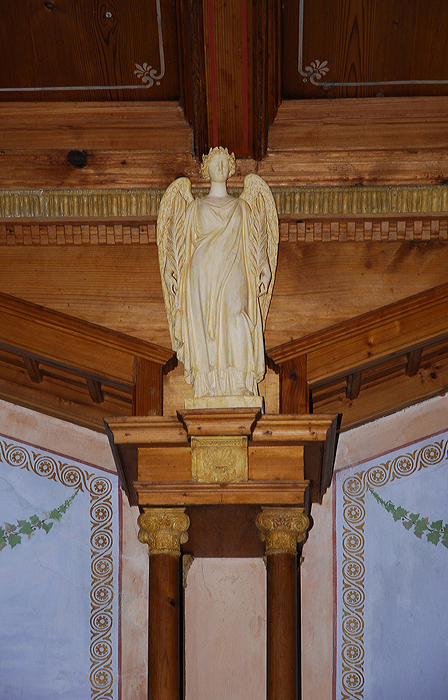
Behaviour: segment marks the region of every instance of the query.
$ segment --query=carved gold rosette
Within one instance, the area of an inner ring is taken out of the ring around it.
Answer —
[[[140,541],[148,544],[149,554],[173,554],[180,557],[180,545],[188,542],[188,535],[187,531],[191,522],[185,512],[185,508],[144,508],[142,513],[138,519],[138,524],[140,528],[138,536]]]
[[[266,555],[286,553],[291,554],[296,554],[297,550],[297,543],[301,542],[305,539],[310,523],[308,516],[299,508],[263,507],[261,513],[257,516],[256,525],[260,532],[260,537],[266,544]]]

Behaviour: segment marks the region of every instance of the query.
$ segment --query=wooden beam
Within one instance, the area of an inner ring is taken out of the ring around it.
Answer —
[[[161,416],[163,412],[163,369],[162,365],[153,361],[144,358],[136,357],[134,367],[134,375],[135,381],[133,391],[133,416]]]
[[[281,367],[280,376],[280,413],[285,414],[305,414],[309,412],[309,390],[307,380],[307,367],[306,354],[284,362]]]
[[[181,101],[185,114],[193,129],[194,151],[197,158],[201,158],[202,154],[208,152],[209,148],[208,117],[208,105],[207,100],[204,43],[204,13],[203,0],[180,0],[176,5],[178,21],[178,37],[181,96]]]
[[[409,353],[408,356],[406,368],[406,375],[410,377],[415,376],[419,370],[422,354],[422,348],[417,348]]]
[[[89,394],[93,402],[99,404],[104,402],[104,394],[101,387],[101,383],[97,380],[87,377],[86,381]]]
[[[36,383],[39,383],[43,381],[43,376],[40,370],[39,366],[39,362],[31,358],[27,357],[23,357],[23,361],[26,369],[31,380]]]
[[[347,382],[346,393],[347,399],[352,400],[356,399],[359,395],[361,384],[362,372],[357,372],[350,374],[347,378]]]
[[[433,343],[439,338],[448,337],[448,283],[436,288],[382,308],[302,339],[278,347],[268,351],[269,356],[279,364],[295,357],[307,355],[308,361],[307,379],[311,385],[323,383],[330,377],[335,378],[359,371],[380,361],[384,358],[408,352],[418,347]]]
[[[217,0],[182,0],[178,5],[179,40],[181,73],[181,97],[186,115],[194,129],[195,155],[199,157],[212,146],[223,145],[239,157],[259,159],[266,153],[268,128],[275,115],[280,99],[280,54],[281,40],[280,4],[274,0],[247,0],[243,3],[235,2],[222,3]]]
[[[384,416],[388,415],[438,395],[443,394],[448,390],[448,358],[446,357],[427,363],[423,363],[418,372],[412,377],[408,376],[403,371],[398,377],[395,373],[389,377],[385,377],[381,382],[368,383],[362,387],[358,398],[352,401],[343,395],[320,403],[316,408],[317,414],[321,411],[327,413],[331,411],[342,413],[341,430],[347,430]]]
[[[286,185],[292,183],[306,185],[311,182],[317,185],[331,184],[336,185],[359,183],[392,184],[424,182],[439,183],[448,178],[448,139],[445,127],[448,113],[448,96],[416,97],[349,99],[292,100],[283,102],[269,131],[269,146],[266,157],[260,165],[259,174],[267,178],[270,184]]]
[[[0,103],[0,127],[2,187],[10,189],[37,188],[56,188],[165,187],[180,174],[198,173],[198,166],[192,155],[192,133],[178,103],[168,102],[77,103],[73,102],[33,103]],[[68,154],[71,150],[84,151],[87,159],[84,167],[75,167],[69,163]]]
[[[103,415],[115,415],[125,416],[131,414],[131,407],[129,403],[106,396],[103,404],[93,403],[86,388],[74,384],[64,384],[47,376],[40,384],[32,383],[25,373],[0,365],[0,398],[5,401],[91,429],[98,432],[105,432],[103,421]]]
[[[157,506],[177,506],[210,505],[222,504],[231,505],[246,504],[251,505],[260,504],[294,505],[303,506],[309,482],[304,480],[294,481],[268,481],[246,482],[235,484],[228,484],[224,487],[213,484],[202,484],[189,482],[142,482],[134,483],[134,487],[137,492],[140,505]]]
[[[107,378],[121,387],[132,386],[134,381],[134,356],[140,357],[151,361],[162,366],[171,358],[172,352],[154,345],[69,316],[58,312],[49,310],[4,294],[0,294],[0,346],[36,360],[47,360],[58,366],[69,367],[81,373],[93,374],[96,379]]]

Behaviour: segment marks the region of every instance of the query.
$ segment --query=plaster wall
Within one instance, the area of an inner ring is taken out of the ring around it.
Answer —
[[[217,700],[222,697],[256,699],[264,696],[265,680],[265,572],[262,560],[207,560],[195,559],[188,575],[186,595],[186,672],[187,700]],[[334,540],[333,489],[329,488],[321,506],[313,506],[313,527],[303,550],[302,579],[302,669],[303,697],[309,700],[330,700],[333,696],[333,659],[334,643],[333,614],[334,590],[333,586]],[[122,495],[121,588],[121,700],[144,700],[147,696],[147,610],[148,566],[146,549],[137,539],[137,508],[130,508]],[[441,396],[391,416],[342,434],[338,446],[335,469],[340,470],[442,431],[448,427],[448,397]],[[115,469],[107,438],[91,431],[0,401],[0,434],[112,471]]]
[[[121,506],[121,594],[120,598],[121,656],[121,700],[143,700],[147,698],[147,612],[148,566],[146,547],[139,542],[137,537],[138,529],[137,525],[138,509],[130,507],[124,494],[120,492]],[[69,460],[78,460],[114,473],[116,471],[108,441],[106,436],[0,400],[0,434],[5,436],[63,456]],[[0,698],[10,699],[11,695],[2,695],[0,681]]]

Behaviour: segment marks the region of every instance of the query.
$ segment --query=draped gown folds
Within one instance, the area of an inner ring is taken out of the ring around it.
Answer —
[[[184,364],[186,382],[193,384],[195,397],[216,396],[257,395],[257,382],[262,380],[264,373],[263,327],[256,286],[257,274],[252,254],[253,244],[251,240],[250,210],[246,202],[240,199],[208,198],[194,200],[187,209],[184,221],[186,241],[186,265],[179,281],[179,314],[176,314],[174,333],[179,344],[178,357]]]

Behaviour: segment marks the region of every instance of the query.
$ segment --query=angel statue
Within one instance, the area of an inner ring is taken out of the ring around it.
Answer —
[[[235,155],[218,146],[202,158],[201,175],[212,182],[206,197],[193,198],[190,179],[182,176],[170,185],[162,198],[157,223],[157,239],[163,291],[173,348],[184,365],[184,380],[193,385],[194,397],[243,396],[258,396],[258,382],[263,379],[265,371],[263,332],[274,283],[278,246],[278,220],[275,202],[269,187],[263,179],[253,173],[245,176],[243,192],[239,198],[228,195],[226,181],[235,173]]]

